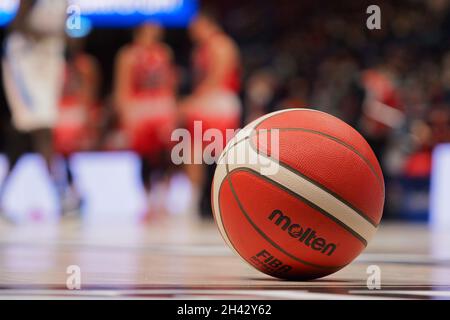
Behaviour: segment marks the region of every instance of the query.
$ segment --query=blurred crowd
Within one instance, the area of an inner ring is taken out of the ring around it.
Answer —
[[[369,30],[366,25],[368,1],[274,1],[267,2],[248,1],[240,4],[234,1],[223,6],[224,20],[227,29],[239,43],[245,66],[245,83],[243,97],[247,122],[258,115],[275,109],[289,107],[311,107],[334,114],[358,129],[370,143],[382,164],[387,184],[386,216],[407,215],[413,218],[415,214],[424,217],[428,208],[428,196],[432,150],[439,143],[450,142],[450,15],[449,0],[430,0],[424,1],[402,0],[398,1],[376,1],[381,10],[381,30]]]
[[[382,164],[387,184],[387,214],[393,216],[404,207],[404,186],[417,186],[417,192],[427,192],[431,168],[431,153],[436,144],[450,141],[450,5],[448,0],[425,0],[376,1],[381,10],[381,30],[369,30],[366,25],[368,1],[241,1],[207,1],[210,15],[232,40],[240,57],[236,76],[241,80],[230,90],[239,97],[242,108],[239,127],[263,114],[278,109],[293,107],[313,108],[334,114],[359,130],[370,143]],[[112,150],[132,148],[124,138],[120,102],[125,97],[117,94],[123,86],[117,73],[126,62],[123,48],[127,43],[153,37],[165,43],[161,52],[170,52],[170,76],[166,86],[177,100],[201,90],[191,59],[197,42],[192,30],[159,30],[143,28],[135,30],[96,29],[85,39],[68,40],[66,47],[66,78],[75,70],[85,87],[81,90],[83,103],[90,106],[88,114],[80,115],[67,108],[65,116],[69,123],[88,116],[82,135],[75,141],[64,140],[67,129],[56,136],[55,143],[63,155],[74,150]],[[66,86],[67,93],[61,105],[71,105],[70,86]],[[2,124],[10,117],[8,110],[2,106]],[[195,170],[186,170],[193,180],[199,179]],[[220,44],[231,46],[225,38]],[[8,143],[2,134],[3,147]],[[233,48],[228,55],[233,57]]]

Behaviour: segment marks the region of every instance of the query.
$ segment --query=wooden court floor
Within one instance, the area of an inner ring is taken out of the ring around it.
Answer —
[[[353,263],[339,272],[319,280],[304,282],[281,281],[257,272],[245,264],[225,246],[214,224],[176,217],[156,221],[149,225],[125,224],[116,225],[112,223],[89,225],[74,220],[61,222],[57,224],[36,224],[12,225],[4,222],[0,222],[0,299],[43,299],[48,298],[65,299],[308,299],[450,299],[450,232],[433,232],[424,225],[413,225],[384,223],[364,253]],[[369,290],[366,285],[368,265],[377,265],[381,272],[381,290]],[[81,290],[68,290],[66,286],[68,267],[74,265],[80,268]]]

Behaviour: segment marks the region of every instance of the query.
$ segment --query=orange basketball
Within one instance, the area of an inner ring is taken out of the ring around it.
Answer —
[[[306,109],[288,109],[266,115],[252,122],[239,132],[228,144],[219,158],[212,187],[212,202],[215,219],[221,234],[229,246],[248,263],[262,272],[278,278],[291,279],[312,279],[325,276],[335,272],[353,261],[364,249],[376,231],[381,219],[384,202],[384,180],[380,166],[370,146],[358,132],[338,118],[322,112]]]

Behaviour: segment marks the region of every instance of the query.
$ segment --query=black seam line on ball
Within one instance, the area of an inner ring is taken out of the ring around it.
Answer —
[[[250,146],[255,152],[268,158],[273,160],[286,169],[308,181],[324,191],[331,195],[339,201],[343,203],[349,207],[369,223],[376,228],[380,225],[373,221],[365,214],[360,210],[343,198],[337,194],[311,178],[303,174],[299,171],[293,168],[287,164],[278,159],[275,159],[268,155],[256,149],[256,148],[252,142],[252,140],[249,141]]]
[[[222,229],[224,230],[225,236],[227,239],[228,240],[224,242],[226,242],[228,241],[232,247],[237,253],[238,251],[232,241],[228,234],[227,230],[226,229],[224,221],[223,223],[222,212],[220,198],[218,200],[218,208],[219,212],[218,214],[220,217],[221,222],[220,222],[222,225]],[[226,175],[225,178],[221,183],[219,187],[218,193],[218,197],[220,197],[221,192],[222,188],[224,184],[224,180],[226,179]],[[220,231],[220,227],[219,230],[220,234],[221,233]],[[247,261],[245,258],[244,260],[247,262]],[[214,211],[214,207],[213,205],[213,209]]]
[[[258,130],[265,130],[269,131],[273,130],[284,131],[297,131],[309,133],[316,134],[329,139],[343,146],[352,151],[360,157],[368,166],[371,171],[379,182],[381,188],[383,188],[384,184],[380,176],[377,174],[375,169],[368,159],[362,155],[359,151],[352,146],[336,137],[327,134],[322,132],[310,129],[297,127],[295,128],[279,128],[261,129]]]
[[[260,176],[271,183],[274,183],[282,188],[292,195],[298,198],[302,201],[307,202],[321,213],[328,217],[344,228],[351,233],[356,237],[367,247],[367,240],[361,236],[352,229],[329,213],[303,197],[295,193],[291,190],[276,182],[253,170],[248,168],[241,167],[231,170],[234,171],[240,169],[246,169],[255,172]],[[286,165],[280,162],[281,165],[295,174],[299,176],[312,183],[326,192],[330,193],[333,196],[339,201],[341,201],[352,209],[375,227],[377,228],[379,224],[375,225],[362,214],[349,205],[344,201],[339,198],[339,196],[335,195],[330,191],[318,184],[314,181],[295,170]],[[235,146],[241,142],[250,138],[248,136],[234,143],[225,153],[225,156],[231,148]],[[250,139],[250,145],[252,149],[256,152],[260,154],[254,147]],[[226,163],[227,178],[229,173],[229,165],[230,164]]]
[[[304,130],[304,131],[308,130],[312,133],[316,133],[331,139],[347,147],[353,151],[363,159],[369,166],[379,181],[381,186],[383,187],[383,194],[384,192],[384,186],[383,179],[378,175],[370,162],[352,146],[337,138],[327,134],[317,131],[309,129],[301,128],[271,128],[272,130],[275,129],[281,130],[280,129],[286,130],[284,129],[295,130]],[[294,108],[290,109],[285,109],[280,112],[276,114],[271,115],[268,117],[258,122],[253,128],[256,131],[265,129],[258,129],[258,126],[262,125],[266,121],[280,114],[291,112],[300,112],[298,111],[314,112],[323,114],[341,121],[345,123],[345,122],[338,118],[332,115],[322,111],[314,109],[306,108]],[[264,130],[270,130],[269,128]]]
[[[221,215],[222,210],[220,200],[218,202],[219,208],[218,208],[222,226],[222,227],[224,231],[226,239],[227,237],[226,243],[232,246],[232,248],[245,263],[246,263],[260,272],[265,273],[258,269],[258,267],[254,264],[252,263],[250,259],[248,260],[240,254],[235,245],[229,236],[225,226],[225,223],[223,222],[222,213]],[[222,188],[226,183],[228,180],[228,174],[227,174],[222,182],[221,182],[218,195],[220,195]],[[219,234],[220,232],[223,238],[224,236],[220,231],[220,227],[219,229]]]
[[[237,141],[230,146],[227,151],[220,156],[217,162],[218,163],[228,152],[231,148],[235,146],[241,142],[246,140],[250,138],[252,136],[247,136]],[[258,130],[256,128],[269,118],[271,118],[276,115],[272,115],[268,117],[259,121],[255,124],[251,130],[254,131]],[[288,111],[294,111],[296,110],[287,110],[287,108],[284,112],[284,110],[278,113],[284,113]],[[299,111],[298,108],[296,111]]]
[[[367,240],[361,235],[331,214],[318,206],[312,202],[301,196],[277,182],[270,179],[260,174],[256,171],[252,169],[243,167],[231,170],[228,174],[237,171],[245,171],[250,173],[258,177],[260,177],[267,182],[281,189],[304,203],[310,207],[316,210],[323,215],[330,219],[343,228],[351,234],[356,238],[366,247],[367,245]]]
[[[222,153],[217,161],[217,163],[221,163],[220,162],[225,156],[229,151],[230,149],[234,147],[238,144],[250,138],[250,136],[247,136],[243,138],[242,139],[235,142],[227,149],[226,150],[224,153]]]
[[[227,177],[230,188],[235,199],[241,211],[252,226],[262,237],[274,247],[283,253],[287,256],[294,260],[309,266],[320,269],[334,270],[345,267],[347,264],[339,266],[328,266],[318,265],[301,259],[293,255],[285,250],[266,235],[251,219],[238,198],[236,192],[232,183],[230,173],[238,170],[242,170],[245,168],[236,169],[230,172],[227,163]],[[255,173],[260,176],[256,171]],[[248,169],[251,171],[253,170]]]

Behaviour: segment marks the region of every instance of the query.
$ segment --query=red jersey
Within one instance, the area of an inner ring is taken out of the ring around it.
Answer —
[[[133,96],[138,98],[159,95],[173,95],[173,70],[170,56],[168,51],[162,44],[156,44],[149,47],[144,47],[136,45],[132,47],[133,62],[132,69],[131,91]]]

